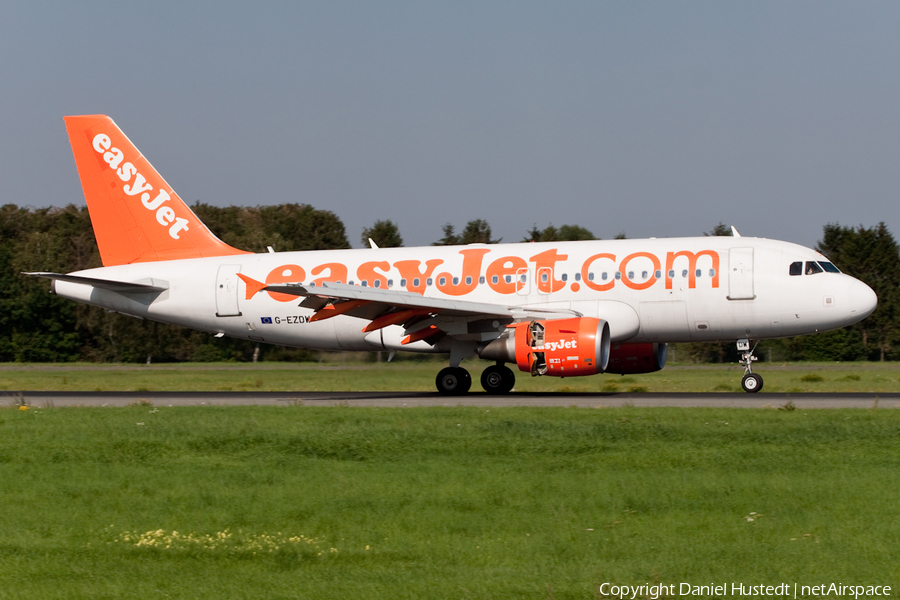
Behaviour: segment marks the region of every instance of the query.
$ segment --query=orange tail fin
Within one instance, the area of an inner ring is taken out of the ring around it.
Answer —
[[[232,247],[219,240],[198,218],[171,188],[109,117],[104,115],[87,115],[64,118],[101,256],[104,266],[156,261],[242,254],[248,253]]]

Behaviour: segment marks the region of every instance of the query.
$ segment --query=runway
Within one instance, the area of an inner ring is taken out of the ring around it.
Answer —
[[[448,397],[433,393],[409,392],[122,392],[66,392],[6,391],[0,397],[0,405],[11,407],[24,404],[36,408],[65,407],[117,407],[139,404],[159,406],[246,406],[258,405],[281,406],[343,406],[398,407],[438,406],[511,407],[515,406],[600,408],[607,407],[685,407],[780,408],[793,406],[797,409],[874,408],[900,408],[900,393],[771,393],[750,394],[742,393],[514,393],[507,395],[491,395],[479,393]]]

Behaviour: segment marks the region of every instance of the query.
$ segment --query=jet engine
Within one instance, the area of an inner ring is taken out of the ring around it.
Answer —
[[[667,357],[667,343],[644,343],[642,344],[621,344],[611,347],[609,362],[606,372],[625,375],[655,372],[660,370],[664,367]]]
[[[490,342],[478,352],[480,358],[502,362],[515,362],[521,371],[529,372],[534,376],[547,375],[561,377],[592,375],[606,371],[610,353],[610,336],[608,322],[596,318],[582,317],[578,318],[523,322],[513,325],[499,338]]]

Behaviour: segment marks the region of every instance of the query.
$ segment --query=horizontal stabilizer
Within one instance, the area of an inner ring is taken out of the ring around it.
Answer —
[[[169,288],[168,282],[156,280],[150,280],[150,283],[126,282],[47,272],[26,272],[25,275],[86,285],[121,293],[146,293],[161,292]]]

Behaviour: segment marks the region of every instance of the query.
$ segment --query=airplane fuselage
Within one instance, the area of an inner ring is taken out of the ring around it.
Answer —
[[[314,310],[300,307],[298,297],[269,291],[247,297],[246,286],[235,274],[240,273],[269,284],[338,282],[378,289],[410,291],[431,298],[443,298],[560,311],[607,320],[613,342],[676,342],[774,338],[812,333],[850,325],[870,313],[875,296],[868,287],[852,277],[835,272],[788,274],[791,263],[828,262],[820,253],[792,243],[748,237],[681,238],[341,250],[256,254],[141,263],[92,269],[73,274],[117,281],[162,283],[165,291],[142,294],[122,293],[71,282],[55,281],[56,294],[111,310],[228,336],[283,345],[338,350],[400,349],[403,328],[397,324],[376,332],[362,332],[368,321],[347,315],[310,323]],[[482,340],[496,338],[507,324],[501,321],[479,333]],[[413,351],[443,351],[421,342],[401,347]]]

